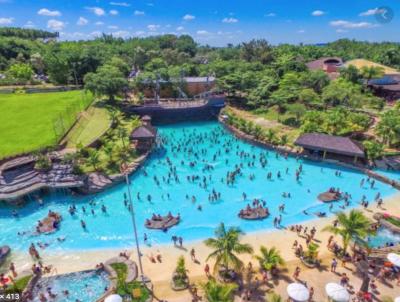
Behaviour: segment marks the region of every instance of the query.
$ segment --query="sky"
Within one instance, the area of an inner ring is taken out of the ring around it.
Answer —
[[[60,38],[64,40],[90,39],[105,33],[124,38],[137,36],[142,37],[169,33],[176,34],[190,34],[199,43],[214,46],[223,46],[229,43],[236,44],[256,38],[263,38],[274,44],[285,43],[304,44],[324,43],[343,38],[371,41],[400,41],[400,0],[226,0],[203,0],[199,1],[189,0],[0,0],[0,26],[14,26],[41,29],[60,32]]]

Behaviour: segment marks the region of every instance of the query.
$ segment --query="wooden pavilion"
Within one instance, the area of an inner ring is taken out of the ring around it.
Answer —
[[[147,115],[146,115],[142,117],[141,122],[142,120],[142,125],[133,130],[131,134],[130,135],[130,139],[133,143],[138,151],[142,153],[145,152],[149,151],[153,146],[156,141],[157,135],[157,129],[151,125],[151,117]]]
[[[305,151],[311,155],[322,156],[323,160],[328,157],[330,158],[347,162],[351,159],[355,164],[358,159],[364,159],[365,157],[363,146],[357,142],[347,137],[334,136],[325,134],[317,133],[309,133],[301,135],[295,142],[295,145],[302,147]]]

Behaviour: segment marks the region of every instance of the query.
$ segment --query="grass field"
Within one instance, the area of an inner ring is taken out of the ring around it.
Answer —
[[[47,93],[29,94],[0,94],[0,158],[31,151],[50,146],[55,145],[64,134],[65,134],[75,121],[78,113],[86,108],[91,103],[93,98],[90,94],[86,94],[82,91],[70,91],[66,92]]]
[[[86,111],[81,114],[78,121],[71,130],[68,134],[66,138],[67,144],[67,148],[75,148],[79,144],[86,146],[92,142],[101,135],[109,128],[110,124],[110,118],[107,109],[103,107],[100,107],[95,104]]]

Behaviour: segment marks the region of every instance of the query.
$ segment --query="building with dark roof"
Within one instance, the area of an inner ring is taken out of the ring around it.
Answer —
[[[375,95],[383,98],[388,101],[395,101],[400,99],[400,74],[389,74],[377,79],[373,79],[368,82],[368,86],[373,90]]]
[[[317,133],[307,133],[299,136],[295,142],[295,145],[302,147],[306,152],[312,155],[320,156],[324,159],[328,157],[344,161],[349,161],[350,158],[355,162],[359,159],[364,159],[365,155],[363,146],[359,143],[347,137],[334,136],[332,135]]]
[[[135,148],[140,152],[145,152],[150,150],[153,146],[156,141],[157,135],[157,129],[151,125],[151,117],[147,115],[146,115],[142,117],[141,122],[142,120],[142,125],[133,130],[131,134],[130,135],[130,139],[134,145]]]
[[[343,65],[343,61],[341,58],[337,57],[326,57],[316,60],[306,63],[307,68],[310,70],[321,70],[327,73],[330,78],[333,79],[338,77],[339,75],[339,70]]]

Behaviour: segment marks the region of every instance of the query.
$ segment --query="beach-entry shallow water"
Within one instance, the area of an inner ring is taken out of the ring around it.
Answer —
[[[282,225],[294,224],[316,218],[314,212],[325,212],[329,215],[341,209],[343,202],[335,203],[331,213],[328,204],[321,203],[317,198],[318,194],[334,187],[352,195],[350,207],[357,207],[363,196],[371,203],[379,192],[384,197],[395,193],[395,189],[385,184],[376,182],[374,188],[363,174],[337,166],[277,156],[275,152],[256,147],[237,139],[216,122],[199,122],[170,125],[159,127],[159,132],[164,142],[164,151],[156,153],[130,178],[139,234],[142,243],[146,232],[149,244],[170,242],[172,235],[182,236],[185,241],[203,239],[213,235],[215,227],[222,221],[229,226],[240,226],[243,231],[248,232],[273,229],[273,218],[282,215]],[[0,245],[8,244],[14,249],[26,251],[31,242],[40,243],[46,250],[57,251],[72,249],[122,248],[133,245],[132,226],[129,212],[124,203],[124,195],[127,191],[126,184],[121,184],[95,196],[78,197],[59,193],[52,193],[44,197],[44,206],[40,207],[35,201],[18,210],[19,218],[12,217],[12,208],[4,206],[0,207]],[[147,230],[144,226],[145,220],[154,213],[165,215],[170,211],[174,215],[180,213],[182,221],[167,232]],[[256,198],[264,200],[271,214],[269,218],[261,221],[243,221],[238,216],[239,211]],[[49,235],[33,235],[37,221],[45,217],[50,209],[63,215],[59,231]],[[226,185],[227,173],[235,171],[241,165],[240,172],[236,175],[234,184]],[[72,217],[67,210],[72,203],[77,206],[77,213]],[[302,171],[299,180],[296,180],[296,172],[302,165]],[[279,213],[278,206],[285,202],[285,209],[283,213]],[[82,230],[80,220],[86,221],[87,230]],[[101,205],[106,205],[106,214],[101,211]],[[210,200],[210,195],[220,196],[215,200]],[[285,198],[281,195],[290,192],[290,198]],[[266,177],[271,172],[271,179]]]
[[[91,302],[95,302],[103,295],[110,284],[107,274],[103,271],[86,271],[82,272],[72,273],[69,274],[52,277],[41,278],[39,282],[36,286],[33,293],[34,302],[40,302],[40,296],[43,295],[50,301],[57,302],[74,302],[78,301]],[[50,293],[57,296],[53,299],[49,297],[48,288],[50,288]],[[64,293],[68,290],[68,294]]]

